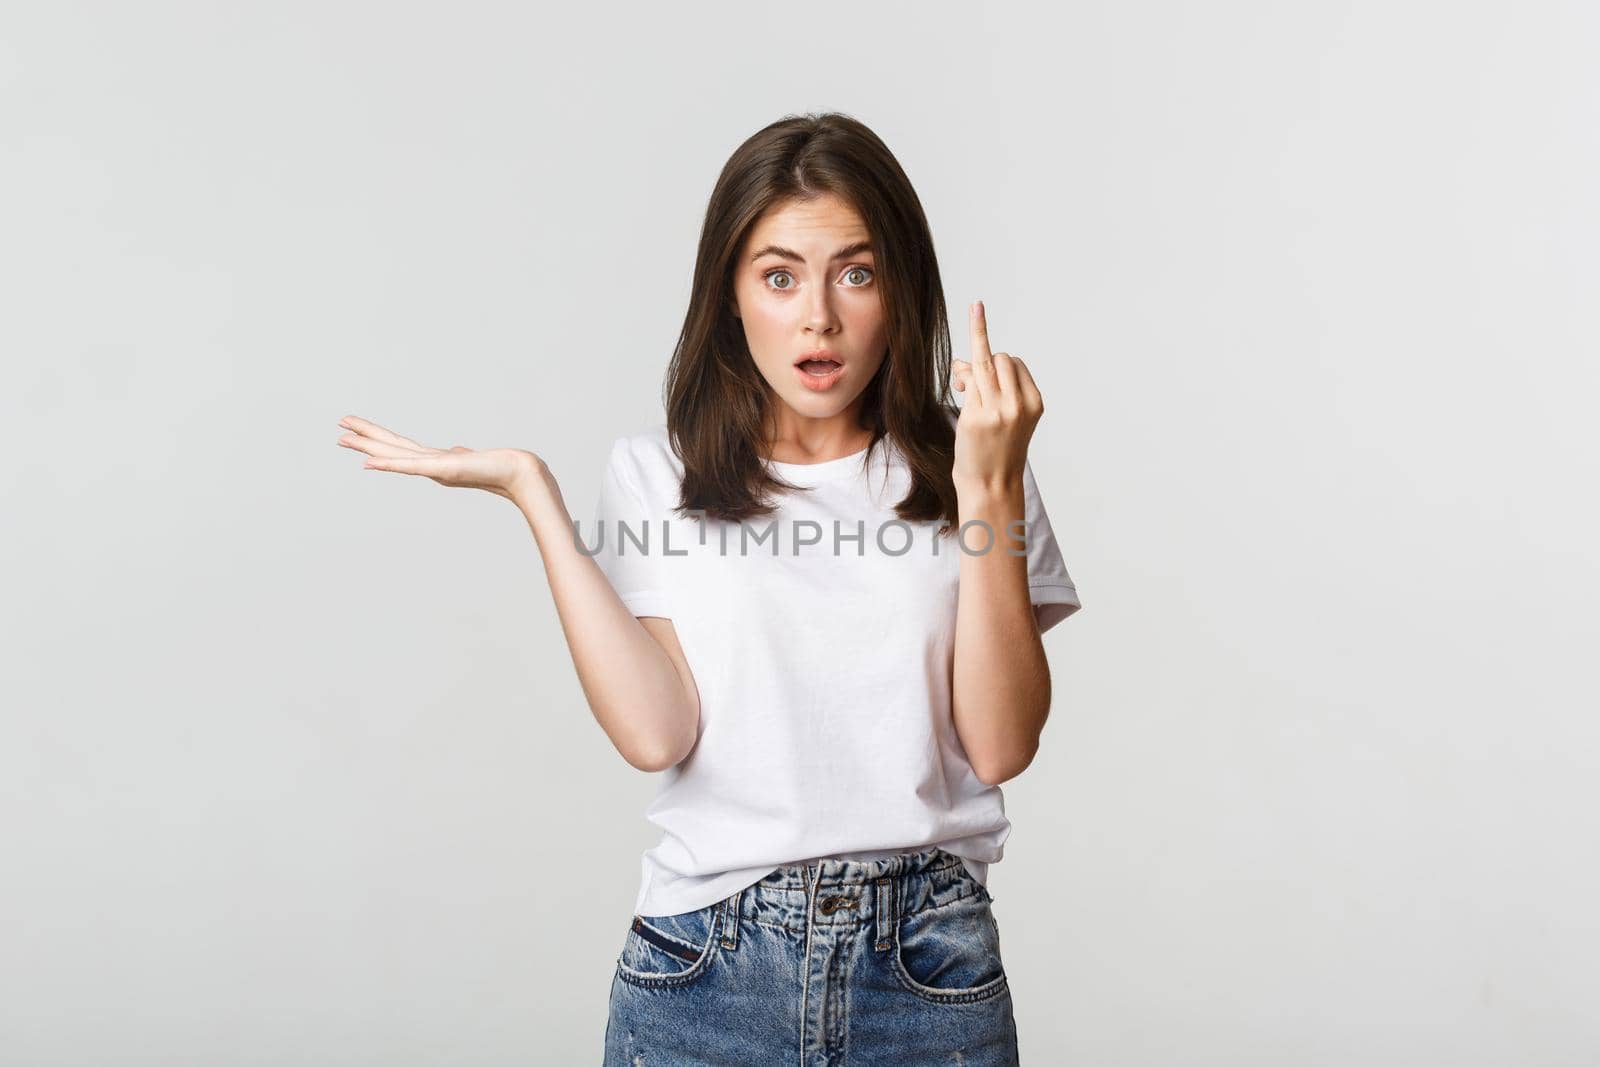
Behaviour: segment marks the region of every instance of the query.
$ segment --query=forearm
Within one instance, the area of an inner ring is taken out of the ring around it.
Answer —
[[[698,706],[667,652],[623,603],[595,559],[577,547],[572,520],[553,478],[541,472],[524,480],[510,496],[524,515],[537,543],[562,629],[584,693],[598,722],[625,760],[639,769],[653,771],[672,764],[672,754],[685,751],[684,738],[693,738],[698,726]]]
[[[1007,483],[958,486],[960,523],[982,520],[995,532],[988,552],[981,551],[986,537],[984,527],[974,524],[964,538],[972,552],[962,551],[952,679],[952,712],[958,734],[977,775],[989,785],[1017,776],[1033,758],[1050,704],[1050,672],[1028,592],[1026,557],[1007,550],[1021,551],[1020,539],[1013,541],[1011,524],[1024,517],[1024,494],[1020,475]]]

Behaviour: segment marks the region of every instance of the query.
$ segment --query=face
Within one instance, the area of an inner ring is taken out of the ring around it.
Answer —
[[[857,437],[861,395],[887,355],[887,325],[875,268],[875,258],[864,221],[848,201],[831,195],[809,201],[790,200],[773,206],[751,228],[734,266],[733,299],[750,352],[769,389],[777,438],[810,439],[836,431],[843,437]],[[817,364],[801,365],[810,353],[819,353],[836,364],[831,370]]]

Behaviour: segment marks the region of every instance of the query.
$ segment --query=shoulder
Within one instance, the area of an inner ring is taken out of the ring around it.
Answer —
[[[611,445],[608,463],[632,482],[642,491],[663,490],[675,492],[682,475],[682,466],[673,450],[666,423],[660,423],[617,437]]]
[[[658,423],[617,438],[612,445],[613,457],[628,458],[637,463],[656,463],[669,460],[675,462],[677,458],[673,450],[668,428],[665,423]]]

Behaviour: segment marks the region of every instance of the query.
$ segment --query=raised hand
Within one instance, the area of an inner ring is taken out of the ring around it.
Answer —
[[[476,451],[459,445],[443,450],[425,446],[369,421],[352,415],[339,420],[339,426],[352,432],[338,438],[338,445],[368,454],[364,468],[425,476],[444,486],[482,489],[513,501],[515,491],[537,479],[549,480],[549,473],[540,457],[526,450],[505,448]]]
[[[997,486],[1021,480],[1030,439],[1044,409],[1040,393],[1022,359],[1004,352],[990,353],[986,316],[981,300],[968,307],[972,361],[953,360],[952,379],[955,389],[964,393],[966,400],[958,417],[953,477],[957,487]]]

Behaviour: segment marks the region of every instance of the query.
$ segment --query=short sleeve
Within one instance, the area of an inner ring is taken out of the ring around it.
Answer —
[[[594,531],[584,537],[586,545],[592,549],[598,539],[599,548],[594,550],[594,558],[622,601],[635,616],[672,617],[662,554],[663,516],[652,514],[638,486],[639,469],[626,438],[619,438],[613,445],[601,480]]]
[[[1075,585],[1069,574],[1052,528],[1029,463],[1025,461],[1023,480],[1027,539],[1027,566],[1030,600],[1034,606],[1040,632],[1045,632],[1077,611],[1081,604]]]

